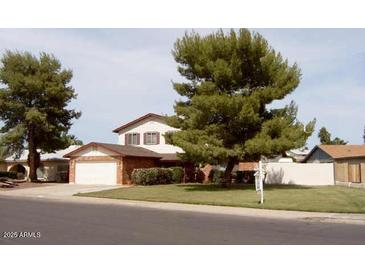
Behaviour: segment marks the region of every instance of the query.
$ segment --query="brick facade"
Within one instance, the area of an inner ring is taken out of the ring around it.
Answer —
[[[157,167],[159,164],[159,160],[155,158],[141,157],[124,157],[122,158],[121,171],[121,183],[124,184],[132,184],[131,177],[133,170],[137,168],[148,168]]]

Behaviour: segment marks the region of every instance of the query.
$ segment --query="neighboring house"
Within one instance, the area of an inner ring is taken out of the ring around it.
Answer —
[[[67,153],[74,150],[81,146],[73,145],[66,149],[57,151],[54,153],[49,153],[41,154],[40,157],[41,162],[40,166],[37,170],[38,179],[45,181],[66,182],[68,181],[69,163],[68,159],[65,159],[63,156]],[[18,173],[18,176],[24,178],[28,178],[29,174],[29,167],[27,162],[28,154],[28,150],[25,150],[20,157],[16,159],[12,156],[6,158],[1,166],[3,171],[12,171]]]
[[[320,145],[313,148],[311,152],[306,156],[303,162],[308,163],[334,163],[334,167],[335,181],[342,182],[365,183],[365,145]]]
[[[254,171],[258,170],[258,162],[240,162],[238,166],[238,171]]]
[[[293,149],[286,152],[286,156],[289,157],[293,158],[295,161],[296,162],[302,162],[305,158],[310,152],[310,150],[308,148],[304,147],[303,148]]]
[[[306,156],[307,156],[310,151],[309,149],[305,148],[299,148],[297,149],[293,149],[286,151],[284,155],[278,155],[273,157],[267,158],[268,157],[263,157],[263,160],[266,162],[286,162],[284,163],[302,162]]]

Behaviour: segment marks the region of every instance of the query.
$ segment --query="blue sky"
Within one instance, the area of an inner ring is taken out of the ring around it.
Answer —
[[[176,70],[176,64],[171,55],[171,50],[176,39],[184,34],[185,29],[0,29],[0,53],[7,49],[27,50],[37,54],[42,51],[53,53],[62,63],[65,68],[71,68],[75,74],[72,83],[78,94],[78,99],[72,103],[72,107],[82,111],[82,117],[75,122],[71,132],[87,143],[91,141],[116,142],[118,137],[111,131],[120,125],[149,112],[172,115],[174,102],[178,97],[172,88],[171,80],[181,80]],[[308,141],[309,148],[318,143],[317,132],[321,126],[326,126],[334,137],[338,136],[354,144],[362,143],[362,135],[365,122],[365,29],[254,29],[265,37],[273,47],[292,63],[297,62],[302,71],[302,80],[296,91],[280,102],[274,102],[277,107],[294,100],[299,106],[298,118],[304,122],[317,118],[316,131]],[[195,29],[202,34],[211,32],[211,29]]]

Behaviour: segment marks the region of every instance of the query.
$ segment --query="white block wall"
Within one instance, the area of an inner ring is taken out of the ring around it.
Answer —
[[[266,166],[266,170],[267,174],[265,179],[265,183],[270,184],[284,184],[307,185],[335,185],[334,174],[334,167],[333,163],[268,163]]]

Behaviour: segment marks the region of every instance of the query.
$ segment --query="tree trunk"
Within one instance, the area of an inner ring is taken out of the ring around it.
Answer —
[[[226,168],[224,174],[224,179],[223,186],[225,187],[229,187],[231,185],[232,177],[232,171],[236,163],[236,159],[229,156]]]
[[[29,174],[29,181],[34,182],[38,181],[37,179],[37,175],[36,171],[39,166],[40,162],[40,154],[38,153],[36,145],[34,139],[34,127],[31,126],[29,129],[28,136],[28,152],[29,150],[28,159],[28,164],[30,169]]]

